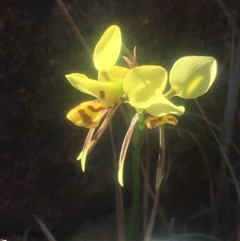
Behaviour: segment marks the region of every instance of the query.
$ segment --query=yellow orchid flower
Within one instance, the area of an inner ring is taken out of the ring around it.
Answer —
[[[78,126],[89,128],[88,134],[84,143],[83,148],[77,159],[81,161],[83,171],[85,170],[85,166],[87,154],[91,151],[107,127],[112,117],[121,103],[128,103],[136,109],[137,113],[132,120],[123,142],[120,155],[118,177],[119,182],[123,187],[123,170],[126,153],[135,127],[137,123],[141,123],[151,129],[164,124],[168,124],[177,125],[177,120],[173,115],[182,115],[186,109],[182,106],[175,106],[169,99],[175,95],[186,99],[195,98],[202,95],[207,92],[216,77],[217,69],[217,64],[214,58],[206,56],[188,56],[181,58],[175,62],[170,72],[169,79],[171,89],[165,94],[163,94],[168,80],[168,73],[162,66],[150,65],[137,66],[136,55],[136,48],[134,48],[134,53],[133,60],[123,57],[129,65],[130,69],[115,65],[120,53],[122,43],[121,36],[121,32],[118,26],[112,24],[104,33],[97,44],[94,50],[93,57],[94,66],[98,72],[98,76],[97,80],[88,78],[85,74],[73,73],[66,76],[71,85],[80,91],[96,98],[95,100],[84,102],[73,109],[66,115],[68,119]]]
[[[83,172],[85,169],[85,164],[87,155],[100,138],[110,121],[113,115],[122,101],[123,89],[122,82],[129,70],[119,66],[114,66],[119,56],[122,42],[121,37],[121,32],[118,26],[113,25],[106,30],[95,47],[93,55],[93,60],[95,67],[98,71],[98,80],[90,79],[86,75],[78,73],[73,73],[66,76],[71,85],[80,91],[87,94],[94,96],[97,100],[88,101],[82,103],[68,112],[67,118],[78,126],[89,128],[89,132],[87,136],[82,150],[77,159],[81,161]],[[104,117],[106,119],[101,123],[101,122]]]
[[[123,94],[122,81],[128,71],[128,69],[118,66],[114,66],[119,56],[121,48],[121,32],[118,26],[114,25],[108,28],[104,33],[94,49],[93,57],[93,61],[95,66],[98,71],[98,77],[99,81],[88,78],[86,75],[78,73],[73,73],[66,76],[71,85],[77,89],[82,92],[96,97],[99,101],[101,105],[101,114],[103,108],[109,108],[122,101],[121,97]],[[101,120],[104,115],[99,114],[93,111],[90,112],[88,107],[92,104],[88,102],[80,105],[82,107],[75,107],[68,115],[68,119],[78,126],[80,122],[82,127],[90,128],[98,126]],[[76,111],[79,108],[81,108],[81,112],[88,113],[89,118],[93,119],[98,120],[98,124],[94,122],[94,125],[85,125],[85,121],[82,117],[84,115],[78,115]],[[91,109],[100,109],[94,107]],[[93,102],[95,106],[97,102]]]
[[[168,76],[167,72],[164,68],[160,66],[149,65],[147,66],[142,66],[131,69],[124,79],[123,86],[126,101],[132,106],[141,112],[149,114],[144,123],[147,127],[151,129],[157,126],[165,124],[169,124],[176,125],[177,123],[176,118],[168,114],[173,114],[182,115],[185,110],[183,106],[176,106],[164,97],[163,92],[166,86]],[[122,146],[119,159],[118,180],[121,186],[123,186],[123,171],[126,153],[134,130],[138,120],[138,113],[133,118],[131,122],[130,126],[125,136]]]
[[[168,124],[177,125],[178,122],[176,118],[170,114],[182,115],[186,109],[182,106],[176,106],[166,98],[170,98],[174,95],[177,95],[183,98],[195,98],[200,96],[207,92],[215,79],[217,71],[217,64],[215,59],[211,57],[201,56],[187,56],[176,61],[170,72],[170,79],[171,89],[167,94],[162,95],[167,83],[167,73],[165,69],[159,66],[143,66],[134,68],[127,74],[123,84],[123,88],[126,98],[131,105],[141,111],[148,114],[148,115],[144,122],[147,128],[151,129],[164,124]],[[119,160],[118,180],[121,186],[123,186],[123,170],[126,153],[137,121],[137,115],[135,115],[127,132],[123,142]]]
[[[177,106],[172,103],[164,97],[163,92],[166,86],[168,77],[167,72],[163,67],[159,66],[155,66],[145,66],[137,67],[131,70],[126,76],[124,80],[123,86],[123,90],[126,97],[125,97],[129,103],[131,105],[139,110],[144,111],[149,114],[156,117],[160,117],[165,115],[172,114],[182,115],[185,110],[183,106]]]

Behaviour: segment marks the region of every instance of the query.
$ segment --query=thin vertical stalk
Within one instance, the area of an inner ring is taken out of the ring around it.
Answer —
[[[133,138],[132,158],[133,187],[132,198],[131,211],[129,223],[128,228],[128,233],[127,240],[132,240],[132,238],[134,227],[136,223],[136,219],[138,212],[139,207],[140,191],[140,164],[141,154],[140,154],[142,146],[144,142],[144,132],[145,128],[144,123],[144,118],[145,118],[143,113],[138,113],[138,124],[136,127],[135,132]]]
[[[115,182],[115,193],[116,205],[117,223],[118,241],[125,241],[125,225],[124,208],[122,191],[122,187],[119,184],[117,180]],[[116,172],[117,174],[118,168],[118,159],[116,153],[116,148],[113,136],[113,128],[111,122],[110,124],[110,130],[111,144],[113,152],[114,164]]]
[[[216,0],[219,6],[233,28],[238,37],[240,37],[240,32],[238,27],[234,19],[227,9],[225,3],[221,0]]]
[[[49,241],[56,241],[56,240],[52,234],[43,222],[37,215],[33,215],[34,218],[37,222],[41,228],[43,232]]]
[[[59,7],[65,16],[71,27],[75,33],[78,39],[83,46],[86,51],[91,59],[92,59],[92,53],[85,40],[77,27],[72,18],[67,9],[63,3],[62,0],[55,0],[56,3]]]
[[[142,162],[142,167],[144,176],[143,193],[143,223],[144,231],[146,231],[148,219],[148,212],[149,196],[148,192],[149,180],[149,173],[150,167],[149,156],[150,158],[149,149],[149,144],[148,135],[147,131],[145,135],[146,141],[146,156],[145,167],[143,167],[143,163]]]
[[[240,76],[240,72],[239,68],[240,64],[240,39],[239,37],[235,54],[235,59],[231,68],[228,80],[228,90],[225,109],[223,127],[221,137],[221,143],[223,146],[224,153],[227,154],[228,148],[230,143],[230,139],[232,132],[234,120],[235,115],[237,107],[238,93]]]
[[[218,138],[212,128],[210,124],[208,123],[207,118],[198,101],[196,99],[194,100],[201,113],[205,119],[208,126],[212,134],[218,145],[224,160],[225,161],[231,175],[236,189],[236,191],[238,198],[238,203],[240,206],[240,189],[239,187],[237,178],[235,174],[232,166]]]
[[[151,236],[154,224],[157,211],[158,207],[159,196],[160,190],[160,186],[159,186],[156,193],[152,210],[149,221],[146,231],[144,239],[144,241],[150,241]],[[163,166],[162,167],[162,171],[165,172],[165,162],[166,148],[165,135],[165,131],[164,126],[161,126],[159,129],[159,140],[160,148],[159,161],[158,159],[159,165]]]

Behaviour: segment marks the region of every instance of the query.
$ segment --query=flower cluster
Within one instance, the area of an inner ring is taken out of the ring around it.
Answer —
[[[216,61],[213,57],[205,56],[188,56],[178,59],[174,64],[169,74],[163,67],[155,65],[149,65],[137,66],[136,57],[136,49],[134,49],[134,56],[133,60],[125,59],[130,68],[126,68],[115,65],[120,54],[122,43],[121,32],[118,26],[114,25],[108,28],[104,33],[94,49],[93,58],[94,65],[98,73],[98,80],[88,78],[85,74],[73,73],[66,76],[71,85],[80,91],[95,97],[94,100],[81,103],[67,114],[68,119],[78,126],[89,128],[89,132],[82,150],[77,160],[81,159],[82,169],[85,170],[86,156],[98,140],[106,128],[118,106],[123,103],[128,103],[139,112],[144,113],[146,117],[144,122],[147,128],[153,128],[160,125],[167,124],[177,125],[177,119],[172,115],[182,115],[185,110],[183,106],[177,106],[169,100],[172,96],[177,96],[188,99],[196,98],[206,93],[212,84],[216,76],[217,70],[217,65]],[[119,182],[123,186],[122,176],[123,160],[120,159],[121,167],[119,173]],[[165,94],[164,92],[168,79],[171,87]],[[135,117],[129,129],[136,123],[138,117]]]

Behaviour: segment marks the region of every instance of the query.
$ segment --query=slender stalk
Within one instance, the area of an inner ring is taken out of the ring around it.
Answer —
[[[171,88],[168,92],[164,94],[165,98],[170,99],[177,93]]]
[[[149,220],[145,234],[144,241],[150,241],[151,236],[153,227],[154,225],[156,215],[158,206],[159,196],[160,190],[160,186],[157,191],[155,196],[154,203],[151,214]]]
[[[151,236],[154,224],[157,211],[158,207],[159,195],[160,191],[160,187],[159,185],[155,196],[154,203],[150,217],[146,231],[144,239],[144,241],[150,241]],[[164,126],[161,126],[159,129],[159,136],[160,152],[159,159],[158,161],[162,168],[161,169],[163,176],[165,172],[165,160],[166,150],[165,135],[165,131]]]
[[[200,119],[208,123],[208,125],[209,125],[213,128],[219,132],[221,132],[221,128],[213,122],[211,120],[207,119],[206,119],[202,116],[198,114],[192,112],[186,111],[184,115],[190,115]],[[231,140],[230,139],[230,143],[232,147],[236,152],[239,156],[240,155],[240,151],[239,147],[237,147],[235,143]]]
[[[149,180],[150,162],[149,159],[150,155],[149,150],[150,149],[149,146],[148,134],[147,131],[145,135],[146,141],[146,156],[145,167],[143,167],[143,161],[142,164],[142,171],[144,176],[143,193],[143,223],[144,231],[146,231],[148,219],[148,212],[149,196],[148,192]]]
[[[132,151],[132,158],[133,156],[132,164],[132,168],[133,186],[132,197],[131,210],[128,228],[128,233],[127,240],[131,241],[132,239],[134,228],[135,225],[139,207],[140,189],[140,154],[139,152],[140,148],[136,147],[134,147]]]
[[[157,212],[160,217],[165,229],[166,229],[167,232],[170,237],[171,234],[171,230],[169,226],[169,221],[165,215],[163,209],[160,204],[161,203],[158,203]],[[146,183],[146,189],[148,190],[146,190],[149,196],[153,202],[154,202],[156,194],[155,190],[152,189],[149,183]],[[141,168],[144,178],[145,180],[147,175],[147,173],[144,169],[142,165],[141,164]],[[146,228],[145,229],[146,231]]]
[[[37,222],[41,228],[43,232],[49,241],[56,241],[56,240],[52,234],[43,222],[37,215],[33,215],[34,218]]]
[[[132,154],[133,162],[132,160],[133,183],[132,202],[131,207],[131,211],[128,229],[128,235],[127,240],[132,240],[133,230],[134,230],[134,226],[136,223],[136,219],[138,212],[139,207],[140,191],[140,162],[141,156],[140,154],[142,146],[144,142],[144,135],[145,137],[144,128],[144,118],[145,118],[143,113],[138,113],[138,124],[133,137],[133,147]]]
[[[221,0],[216,0],[219,5],[219,6],[233,28],[238,37],[240,37],[240,31],[234,19],[227,9],[225,3]]]
[[[91,59],[92,59],[92,53],[85,40],[77,27],[72,18],[67,9],[63,3],[62,0],[55,0],[55,1],[65,16],[71,27],[75,33],[78,39],[81,43]]]
[[[222,132],[221,137],[221,143],[223,147],[225,154],[227,154],[228,149],[231,138],[232,130],[233,132],[233,127],[234,119],[237,108],[238,93],[240,76],[239,66],[240,64],[240,40],[239,38],[237,45],[237,47],[235,53],[235,58],[231,70],[230,68],[230,72],[228,80],[228,90],[225,109],[224,112],[224,119]],[[234,55],[233,52],[232,55]]]
[[[117,223],[118,241],[125,241],[125,225],[124,208],[122,191],[122,187],[119,184],[117,180],[115,182],[115,191],[116,205]],[[118,170],[118,159],[116,153],[116,146],[115,146],[113,130],[112,123],[110,123],[110,130],[111,144],[113,152],[114,163],[116,174]]]
[[[238,198],[238,203],[240,206],[240,189],[238,183],[238,181],[235,174],[232,166],[219,140],[212,128],[208,122],[205,123],[207,123],[210,130],[219,147],[224,160],[225,161],[231,175],[232,176]],[[206,120],[207,118],[205,114],[197,100],[194,100],[201,113],[204,117]]]

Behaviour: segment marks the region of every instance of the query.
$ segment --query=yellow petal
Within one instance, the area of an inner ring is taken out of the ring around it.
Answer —
[[[91,101],[85,102],[79,105],[73,109],[69,111],[68,115],[67,113],[67,118],[76,125],[82,127],[89,128],[89,129],[98,127],[102,118],[108,111],[108,109],[102,108],[102,107],[101,103],[95,100],[96,101]]]
[[[206,93],[211,86],[215,79],[217,72],[217,64],[216,60],[212,57],[204,56],[186,56],[188,57],[183,57],[176,61],[173,66],[170,72],[170,80],[171,88],[175,91],[177,96],[188,99],[192,98],[196,98]]]
[[[158,117],[152,116],[148,116],[145,120],[145,122],[144,122],[148,129],[152,129],[159,126],[166,124],[170,124],[176,126],[178,123],[178,121],[174,116],[170,115],[163,115],[165,116]]]
[[[144,109],[145,111],[153,116],[160,117],[164,115],[172,114],[181,115],[184,113],[185,109],[183,106],[177,106],[175,105],[164,97],[163,95],[156,97],[152,97],[149,101],[150,105],[148,107]]]
[[[104,108],[112,106],[117,103],[121,102],[121,98],[123,94],[123,89],[121,84],[120,83],[110,82],[106,82],[93,80],[82,74],[74,73],[72,74],[66,75],[66,77],[71,84],[73,86],[80,91],[93,96],[97,98],[101,101],[102,105]]]
[[[117,60],[119,56],[121,48],[122,41],[121,38],[121,32],[119,27],[115,25],[112,25],[106,30],[97,44],[94,50],[93,57],[94,64],[96,69],[100,72],[107,72],[113,67]]]
[[[123,87],[126,97],[131,105],[136,108],[144,109],[150,105],[149,100],[153,97],[155,97],[161,94],[165,88],[167,81],[167,71],[160,66],[145,65],[147,66],[142,66],[131,69],[124,80]]]
[[[95,128],[91,129],[90,129],[87,135],[84,143],[83,148],[81,152],[77,158],[77,160],[81,160],[81,166],[84,173],[85,171],[86,161],[89,148],[91,148],[92,138],[95,131]]]
[[[123,84],[123,81],[126,76],[130,70],[130,69],[119,66],[114,66],[107,72],[103,73],[99,72],[98,79],[100,81],[106,81],[115,82]]]

